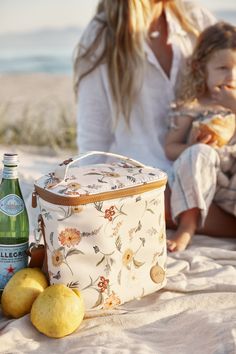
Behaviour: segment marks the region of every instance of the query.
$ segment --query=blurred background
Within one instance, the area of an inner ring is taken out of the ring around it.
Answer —
[[[15,144],[45,147],[56,151],[62,149],[76,149],[75,142],[76,133],[75,120],[75,100],[72,88],[72,58],[74,49],[84,28],[94,14],[98,0],[0,0],[0,132],[0,144],[4,145]],[[236,25],[236,0],[199,0],[199,2],[213,12],[218,19],[223,19]]]

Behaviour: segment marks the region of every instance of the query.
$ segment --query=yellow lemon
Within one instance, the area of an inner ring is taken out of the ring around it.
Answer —
[[[3,312],[6,316],[18,318],[30,312],[33,303],[36,298],[48,285],[46,277],[42,271],[37,268],[24,268],[15,273],[8,282],[5,287],[3,291],[1,300]]]
[[[71,289],[62,284],[56,284],[50,286],[42,293],[38,296],[33,305],[31,311],[31,322],[40,332],[50,337],[57,338],[63,337],[74,332],[78,328],[82,321],[84,316],[85,310],[83,299],[80,293],[77,289]]]

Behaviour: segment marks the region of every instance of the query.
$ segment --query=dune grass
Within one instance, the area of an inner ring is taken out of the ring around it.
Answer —
[[[38,75],[24,76],[15,76],[15,81],[12,76],[0,77],[0,83],[4,88],[4,79],[6,84],[5,86],[9,94],[0,90],[0,144],[7,145],[29,145],[43,147],[48,147],[54,150],[61,149],[65,149],[76,150],[76,130],[75,107],[75,102],[68,78],[59,78],[55,76]],[[33,79],[32,94],[29,85]]]
[[[61,148],[76,149],[76,125],[74,115],[71,110],[71,108],[58,102],[51,103],[45,102],[40,103],[40,105],[34,105],[29,103],[25,103],[17,109],[17,115],[13,118],[12,112],[16,110],[13,103],[8,102],[4,104],[0,105],[0,144],[10,145],[11,144],[43,146],[47,146],[54,149]]]

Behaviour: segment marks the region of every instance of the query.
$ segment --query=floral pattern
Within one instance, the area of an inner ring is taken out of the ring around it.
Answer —
[[[67,187],[73,191],[76,191],[80,189],[81,185],[80,184],[75,182],[70,182],[72,183],[69,183]]]
[[[44,182],[44,188],[49,189],[50,189],[56,186],[60,183],[60,181],[57,177],[56,178],[54,173],[49,173],[47,176],[46,180]]]
[[[46,244],[46,248],[48,252],[47,257],[48,255],[48,260],[51,260],[52,266],[55,267],[60,267],[63,263],[67,266],[73,276],[73,272],[67,260],[67,258],[73,255],[84,254],[82,251],[77,248],[72,248],[67,251],[66,248],[67,246],[69,248],[76,245],[80,242],[81,236],[80,231],[74,228],[66,228],[59,233],[58,240],[62,246],[55,248],[54,245],[55,241],[54,232],[51,232],[49,238],[51,242]],[[55,274],[51,271],[49,271],[49,275],[50,279],[52,278],[59,279],[61,278],[60,271]],[[48,220],[52,220],[51,216]]]
[[[131,249],[127,249],[127,251],[126,249],[122,257],[122,261],[123,265],[127,266],[126,267],[132,262],[134,254],[132,250]]]
[[[125,215],[126,215],[124,211],[123,210],[123,205],[124,207],[123,203],[119,208],[115,205],[109,206],[109,207],[104,209],[103,204],[103,202],[96,202],[94,203],[96,210],[103,214],[104,219],[106,219],[110,222],[112,222],[117,218],[120,216]]]
[[[59,236],[59,240],[62,245],[65,246],[69,247],[77,245],[80,241],[81,240],[81,236],[80,231],[75,228],[66,228],[66,229],[60,232]]]
[[[103,306],[104,307],[102,308],[107,310],[112,309],[116,307],[121,304],[121,302],[119,298],[114,292],[113,290],[112,293],[109,297],[105,299]]]
[[[109,283],[109,279],[105,279],[104,276],[100,276],[100,281],[98,283],[98,287],[99,287],[101,292],[104,292],[107,288]]]
[[[60,251],[62,250],[56,249],[58,250],[54,250],[52,253],[52,262],[53,266],[58,267],[63,263],[63,261],[64,257],[62,252]]]
[[[166,241],[164,211],[164,186],[158,189],[154,189],[141,194],[74,206],[53,205],[39,197],[40,211],[43,218],[50,283],[63,283],[70,287],[79,289],[84,297],[86,309],[98,309],[109,310],[135,298],[139,298],[162,288],[166,282]],[[129,163],[119,163],[119,165],[101,165],[101,167],[94,166],[83,170],[83,175],[80,179],[75,172],[57,187],[52,186],[57,182],[52,173],[44,188],[56,189],[56,193],[72,196],[93,191],[97,193],[103,192],[109,184],[110,190],[114,190],[136,184],[139,180],[154,179],[161,177],[156,170],[140,167],[135,168]],[[88,178],[88,183],[84,182],[83,176]],[[64,164],[71,162],[67,160]]]
[[[114,164],[103,164],[88,166],[76,167],[72,168],[73,174],[68,173],[66,179],[63,181],[59,179],[55,176],[55,172],[51,172],[37,181],[37,185],[42,188],[52,190],[55,194],[69,196],[75,196],[88,195],[96,193],[102,193],[145,184],[149,182],[166,180],[167,176],[163,171],[149,167],[145,167],[135,166],[128,162],[125,161]],[[74,159],[67,159],[58,166],[67,166]]]
[[[112,221],[113,217],[115,214],[114,206],[109,207],[111,208],[105,210],[105,214],[104,218],[110,220],[108,221]]]

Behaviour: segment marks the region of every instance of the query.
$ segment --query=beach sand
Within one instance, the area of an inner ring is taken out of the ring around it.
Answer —
[[[70,157],[75,156],[75,151],[65,149],[64,151],[63,149],[56,151],[51,149],[47,147],[43,147],[16,145],[0,145],[0,180],[1,182],[2,170],[3,166],[2,161],[4,153],[18,153],[19,158],[18,175],[23,197],[27,208],[29,217],[30,225],[30,239],[32,243],[34,240],[33,236],[35,227],[37,226],[37,219],[40,212],[39,208],[33,209],[32,206],[32,193],[34,190],[34,182],[38,179],[44,175],[54,171],[56,166],[63,161]]]
[[[8,74],[0,75],[0,144],[8,144],[33,145],[45,147],[49,147],[54,150],[67,148],[72,149],[76,149],[76,121],[75,116],[76,104],[73,90],[72,77],[64,75],[33,73],[35,74]]]
[[[76,139],[75,101],[72,86],[72,79],[70,76],[49,74],[10,74],[8,75],[0,75],[0,159],[1,163],[4,152],[19,154],[19,178],[23,194],[29,213],[31,228],[31,236],[37,217],[37,210],[31,209],[31,197],[34,187],[34,181],[43,175],[52,171],[56,165],[67,158],[77,154]],[[0,180],[3,165],[0,163]]]

